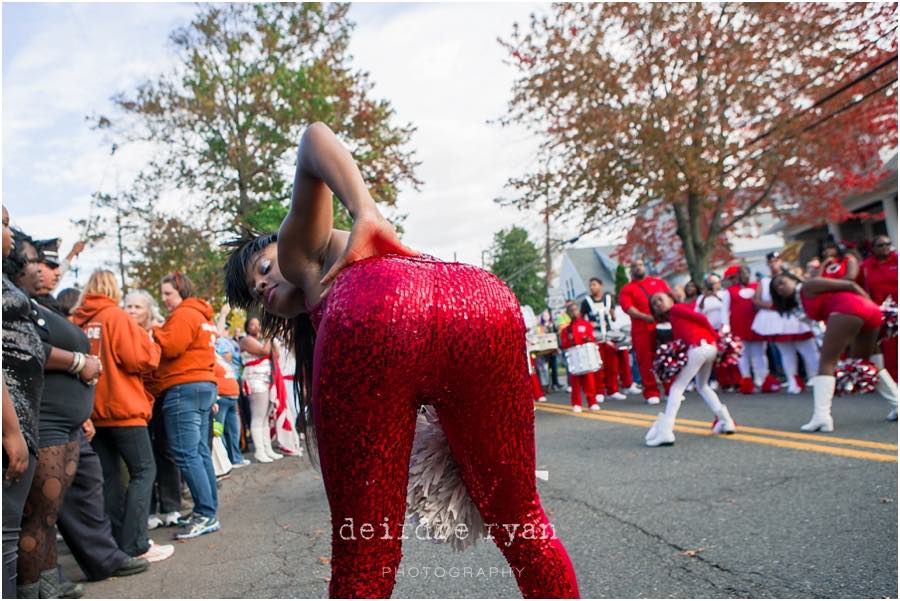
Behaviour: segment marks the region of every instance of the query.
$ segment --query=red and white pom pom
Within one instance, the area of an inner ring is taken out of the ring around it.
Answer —
[[[656,350],[653,366],[654,371],[660,380],[664,382],[668,382],[676,377],[676,376],[687,363],[688,359],[687,354],[688,349],[683,341],[676,339],[674,341],[660,345]]]
[[[835,391],[837,395],[863,394],[875,391],[878,380],[878,368],[871,362],[861,359],[843,359],[837,363],[835,371]]]
[[[898,332],[898,323],[897,318],[898,306],[896,302],[892,297],[888,297],[881,306],[882,314],[882,327],[879,336],[879,340],[885,340],[897,336]]]
[[[726,333],[719,336],[717,343],[717,357],[715,367],[724,367],[737,366],[743,351],[743,342],[741,338],[730,333]]]

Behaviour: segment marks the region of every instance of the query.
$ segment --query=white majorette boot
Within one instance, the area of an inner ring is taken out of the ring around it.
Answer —
[[[273,458],[270,458],[266,450],[266,438],[264,430],[261,428],[251,428],[251,436],[254,446],[254,458],[260,463],[269,463],[273,461]]]
[[[803,431],[813,431],[832,432],[834,429],[831,413],[832,400],[834,395],[836,378],[833,376],[817,375],[810,380],[813,388],[814,412],[811,420],[799,428]]]
[[[665,413],[659,413],[657,419],[645,436],[645,444],[649,447],[655,447],[665,445],[670,445],[674,443],[675,439],[673,430],[675,421],[674,418],[667,417]]]
[[[889,421],[897,421],[898,413],[897,414],[898,402],[898,391],[896,383],[886,369],[881,368],[878,373],[878,382],[876,385],[876,391],[890,402],[891,410],[886,419]]]
[[[733,434],[736,430],[735,424],[726,406],[723,404],[713,427],[713,431],[718,434]]]
[[[265,442],[265,452],[270,459],[275,460],[281,459],[285,456],[281,454],[274,451],[272,444],[272,439],[269,435],[269,429],[266,425],[263,429],[264,438]]]

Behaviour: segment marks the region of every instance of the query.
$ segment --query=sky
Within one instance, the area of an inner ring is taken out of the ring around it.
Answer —
[[[530,12],[547,10],[545,5],[507,4],[355,4],[349,13],[356,26],[351,45],[352,67],[370,72],[374,96],[391,101],[399,123],[410,122],[418,128],[410,144],[421,164],[416,174],[423,183],[420,190],[402,189],[396,211],[406,214],[404,243],[430,254],[480,265],[496,231],[515,224],[526,226],[537,243],[543,239],[539,217],[495,204],[494,198],[510,195],[504,182],[533,168],[538,140],[529,132],[488,123],[505,113],[515,74],[496,38],[509,36],[514,22],[527,23]],[[112,112],[112,95],[134,90],[138,83],[170,69],[174,61],[167,34],[188,22],[197,9],[188,4],[2,4],[2,193],[13,223],[36,238],[63,237],[62,251],[66,252],[80,235],[70,220],[88,215],[91,194],[98,190],[111,193],[125,188],[150,155],[151,148],[130,145],[110,155],[111,141],[89,128],[85,116]],[[94,267],[114,265],[112,241],[87,249],[79,262],[81,284]],[[569,227],[559,227],[550,236],[562,240],[575,234]],[[175,211],[181,198],[172,195],[162,200],[163,207]],[[598,238],[584,237],[577,246],[604,243]],[[62,285],[70,285],[75,277],[69,274]]]

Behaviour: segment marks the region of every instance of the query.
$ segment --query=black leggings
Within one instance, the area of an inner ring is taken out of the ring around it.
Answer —
[[[80,446],[79,441],[75,440],[65,444],[45,447],[39,449],[37,466],[25,506],[19,543],[18,572],[18,584],[23,585],[31,584],[38,581],[42,571],[55,569],[57,564],[57,548],[55,524],[66,493],[77,471]]]

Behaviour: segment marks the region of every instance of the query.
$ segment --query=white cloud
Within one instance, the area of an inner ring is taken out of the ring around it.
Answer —
[[[397,210],[406,214],[406,243],[440,257],[481,264],[481,252],[490,246],[494,231],[513,224],[525,224],[539,240],[542,230],[539,217],[496,205],[493,198],[510,195],[502,186],[508,178],[533,170],[537,140],[526,131],[486,123],[504,114],[515,74],[513,68],[504,64],[505,52],[496,39],[509,35],[514,21],[527,22],[530,12],[546,10],[545,5],[473,4],[373,5],[354,5],[349,16],[357,22],[350,49],[354,56],[353,66],[370,72],[376,96],[392,101],[399,122],[411,122],[418,127],[411,143],[422,163],[417,175],[424,182],[421,191],[403,190]],[[171,68],[173,59],[166,38],[173,27],[186,23],[197,7],[189,5],[45,5],[34,34],[15,47],[4,47],[7,57],[3,74],[3,193],[14,219],[32,234],[44,237],[59,235],[75,241],[68,219],[86,216],[88,197],[103,180],[106,191],[114,189],[115,173],[126,183],[148,156],[147,148],[122,147],[107,173],[109,147],[100,135],[87,129],[84,115],[110,110],[109,97],[119,91],[132,90],[137,82]],[[85,253],[84,262],[99,265],[114,260],[110,248]],[[170,191],[162,201],[165,207],[177,207],[185,195]],[[558,239],[572,235],[575,228],[562,226],[552,234]]]

